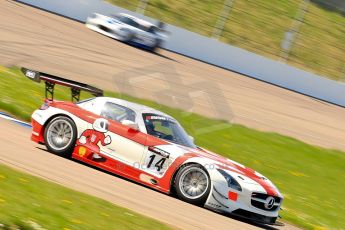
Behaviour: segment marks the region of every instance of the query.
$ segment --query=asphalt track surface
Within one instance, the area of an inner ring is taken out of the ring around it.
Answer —
[[[212,117],[220,117],[257,129],[285,134],[313,144],[345,150],[345,119],[344,121],[345,109],[331,105],[221,69],[175,54],[161,50],[158,55],[125,45],[86,29],[82,24],[11,1],[0,0],[0,65],[11,66],[24,66],[95,85],[104,89],[122,91],[138,97],[158,99],[163,103]],[[70,160],[61,158],[48,153],[29,141],[30,130],[7,121],[0,120],[0,162],[69,187],[107,200],[182,229],[255,229],[261,227],[230,218],[190,205],[168,196]],[[175,96],[173,101],[169,96],[159,97],[162,90]],[[200,91],[213,92],[210,99]],[[291,225],[283,229],[295,229]],[[126,83],[126,78],[132,79]],[[193,101],[192,106],[188,101]]]

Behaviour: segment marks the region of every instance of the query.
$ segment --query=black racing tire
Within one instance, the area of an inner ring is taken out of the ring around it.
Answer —
[[[65,116],[59,116],[54,118],[45,126],[44,137],[45,144],[48,151],[57,155],[64,157],[71,157],[72,152],[75,146],[76,141],[77,137],[77,129],[75,123],[69,118]]]
[[[207,172],[201,165],[197,164],[189,164],[179,169],[175,178],[174,185],[175,190],[177,195],[180,199],[189,203],[197,205],[202,206],[204,205],[207,199],[210,192],[211,186],[211,181],[209,176]],[[196,191],[195,195],[193,195],[193,191]],[[190,184],[189,190],[188,186],[184,186]],[[192,176],[194,172],[194,177]]]
[[[149,48],[148,50],[153,53],[157,53],[155,52],[160,48],[156,45],[154,46]]]
[[[155,52],[161,47],[162,43],[162,41],[158,39],[157,39],[155,43],[152,47],[149,48],[150,51],[154,53]]]

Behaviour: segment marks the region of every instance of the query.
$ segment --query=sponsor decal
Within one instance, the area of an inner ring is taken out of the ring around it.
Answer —
[[[146,121],[155,120],[169,121],[174,122],[174,120],[167,117],[154,115],[149,115],[145,117],[145,119]]]
[[[32,79],[34,79],[36,75],[37,74],[33,71],[29,70],[27,70],[25,74],[26,76]]]
[[[149,150],[143,166],[143,169],[149,170],[151,172],[161,175],[163,175],[165,171],[169,168],[172,162],[173,161],[169,161],[170,153],[163,150],[154,146],[149,146],[148,149]]]
[[[162,157],[169,158],[170,154],[170,153],[165,151],[161,149],[156,147],[151,146],[147,148],[150,150],[150,151],[162,156]]]
[[[100,153],[100,148],[99,144],[103,146],[109,145],[112,141],[110,136],[108,134],[106,137],[105,133],[108,132],[109,123],[106,119],[102,118],[99,118],[94,121],[93,125],[93,129],[88,129],[83,132],[77,142],[77,146],[85,146],[83,147],[86,151],[85,147],[92,151],[95,155],[96,154]],[[85,154],[82,149],[81,151],[79,147],[79,154],[80,156],[85,155]],[[99,157],[101,156],[96,156]]]
[[[78,151],[79,156],[84,157],[84,156],[86,153],[86,148],[81,146]]]
[[[146,120],[167,120],[167,118],[166,117],[158,116],[146,116]]]

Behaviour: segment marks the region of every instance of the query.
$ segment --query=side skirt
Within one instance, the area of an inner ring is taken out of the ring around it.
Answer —
[[[76,146],[72,154],[72,158],[80,161],[95,167],[102,169],[106,171],[117,175],[141,184],[157,190],[164,193],[170,193],[170,190],[164,188],[160,186],[160,178],[157,178],[144,172],[139,169],[132,167],[121,162],[110,158],[99,153],[98,153],[103,159],[97,160],[92,158],[93,153],[90,150],[83,146]]]

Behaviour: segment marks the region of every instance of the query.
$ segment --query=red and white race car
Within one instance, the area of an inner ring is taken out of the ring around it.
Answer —
[[[272,224],[276,222],[283,198],[278,190],[269,179],[251,169],[195,145],[193,140],[173,117],[152,108],[116,98],[96,97],[75,103],[49,100],[32,114],[32,140],[45,145],[50,152],[61,156],[70,157],[119,175],[166,193],[175,193],[180,199],[190,203],[203,206],[221,212],[242,216],[261,223]],[[86,90],[97,96],[102,95],[102,91],[93,87],[50,75],[26,69],[23,69],[24,74],[33,80],[45,80],[48,92],[53,94],[54,84],[61,84],[72,88],[72,97],[77,98],[79,90]]]

